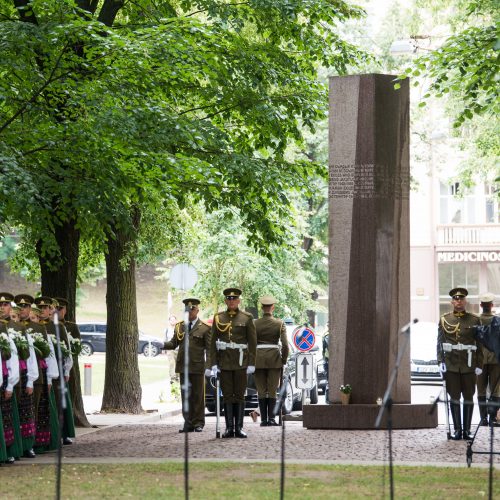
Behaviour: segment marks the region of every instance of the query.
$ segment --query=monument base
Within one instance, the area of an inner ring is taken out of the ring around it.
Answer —
[[[381,407],[375,404],[351,404],[347,405],[337,404],[329,405],[303,405],[303,427],[310,429],[355,429],[364,430],[375,429],[375,423]],[[433,404],[392,404],[392,429],[407,429],[434,428],[438,426],[437,408],[430,414]],[[380,429],[387,429],[387,409],[381,422]]]

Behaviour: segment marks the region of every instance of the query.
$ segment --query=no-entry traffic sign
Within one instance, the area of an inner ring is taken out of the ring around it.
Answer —
[[[301,351],[304,352],[310,351],[315,345],[315,333],[311,328],[303,326],[296,329],[293,335],[293,342],[296,348]]]

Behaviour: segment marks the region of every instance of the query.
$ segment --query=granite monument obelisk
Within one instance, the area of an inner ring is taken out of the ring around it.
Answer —
[[[329,394],[332,405],[322,408],[304,407],[304,423],[305,427],[358,428],[373,428],[378,410],[376,401],[383,396],[405,338],[400,330],[410,319],[409,170],[409,80],[402,81],[400,89],[395,89],[395,76],[370,74],[330,78],[329,157],[329,291],[330,357]],[[410,356],[409,343],[406,352],[402,355],[397,377],[391,392],[393,402],[392,411],[394,427],[434,427],[437,423],[437,415],[428,415],[428,405],[411,405]],[[352,385],[351,405],[339,405],[340,397],[339,387],[344,384]]]

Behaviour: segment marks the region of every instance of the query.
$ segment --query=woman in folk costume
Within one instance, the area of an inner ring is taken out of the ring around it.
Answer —
[[[19,419],[17,411],[17,405],[13,387],[19,382],[19,364],[16,347],[13,341],[8,334],[1,332],[0,336],[2,364],[2,385],[0,391],[0,410],[2,414],[3,422],[3,433],[7,456],[6,463],[10,464],[14,463],[15,459],[21,457],[22,446],[19,429]]]
[[[53,398],[52,381],[59,377],[59,373],[53,345],[50,337],[44,325],[30,321],[29,327],[33,329],[33,336],[36,355],[38,362],[39,376],[35,383],[35,417],[36,423],[35,446],[35,452],[42,452],[57,448],[57,442],[51,441],[52,434],[57,433],[58,424],[57,421],[57,414],[53,409],[54,405],[50,403]],[[40,309],[45,303],[46,297],[37,297],[34,304]]]
[[[38,364],[33,344],[33,339],[31,335],[32,330],[28,328],[23,332],[15,332],[13,339],[17,349],[19,360],[20,381],[16,388],[16,394],[19,416],[22,441],[22,450],[25,457],[30,458],[34,458],[35,454],[33,449],[35,441],[36,426],[35,422],[34,399],[34,381],[38,379],[39,375]]]
[[[63,426],[61,430],[61,435],[64,445],[72,444],[72,440],[75,436],[74,418],[71,399],[69,392],[69,381],[71,370],[73,366],[73,357],[71,353],[71,346],[68,334],[64,324],[59,321],[59,312],[61,309],[57,299],[52,299],[52,306],[50,309],[50,317],[51,321],[46,325],[47,331],[51,336],[57,360],[59,351],[57,344],[56,325],[54,321],[55,314],[58,314],[58,325],[60,342],[59,347],[61,352],[62,362],[62,373],[58,379],[54,381],[53,388],[54,397],[56,405],[57,417],[59,423],[59,412],[61,409],[61,381],[64,376],[65,389],[64,396],[66,404],[62,410],[64,415],[63,418]]]
[[[0,348],[2,360],[2,374],[0,392],[0,410],[3,416],[3,433],[7,455],[6,463],[13,463],[15,458],[19,458],[22,453],[22,446],[16,398],[15,399],[14,387],[17,383],[19,379],[19,368],[16,347],[9,333],[9,328],[15,327],[16,323],[11,319],[13,295],[8,292],[0,292]]]

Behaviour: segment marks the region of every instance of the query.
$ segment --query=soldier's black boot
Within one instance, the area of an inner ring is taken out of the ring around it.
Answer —
[[[222,438],[233,438],[234,436],[233,410],[233,404],[231,403],[224,403],[224,413],[226,426],[226,430],[222,436]]]
[[[280,425],[275,421],[274,409],[276,404],[276,399],[273,399],[269,398],[268,401],[268,414],[269,418],[268,423],[269,426],[276,426]]]
[[[261,417],[261,422],[260,426],[268,426],[268,421],[267,398],[261,398],[263,399],[259,399],[259,405]]]
[[[245,403],[235,403],[233,406],[235,425],[235,430],[234,434],[236,438],[247,438],[247,434],[242,430],[243,426],[244,413],[244,409]]]
[[[487,426],[488,424],[488,410],[486,404],[486,397],[478,397],[478,403],[480,415],[480,425],[483,426]]]
[[[472,436],[470,432],[472,418],[473,412],[474,407],[472,402],[464,401],[463,412],[463,440],[471,440]]]
[[[461,440],[462,438],[461,418],[460,409],[460,404],[454,403],[450,403],[451,412],[454,428],[454,434],[450,435],[452,440]]]

